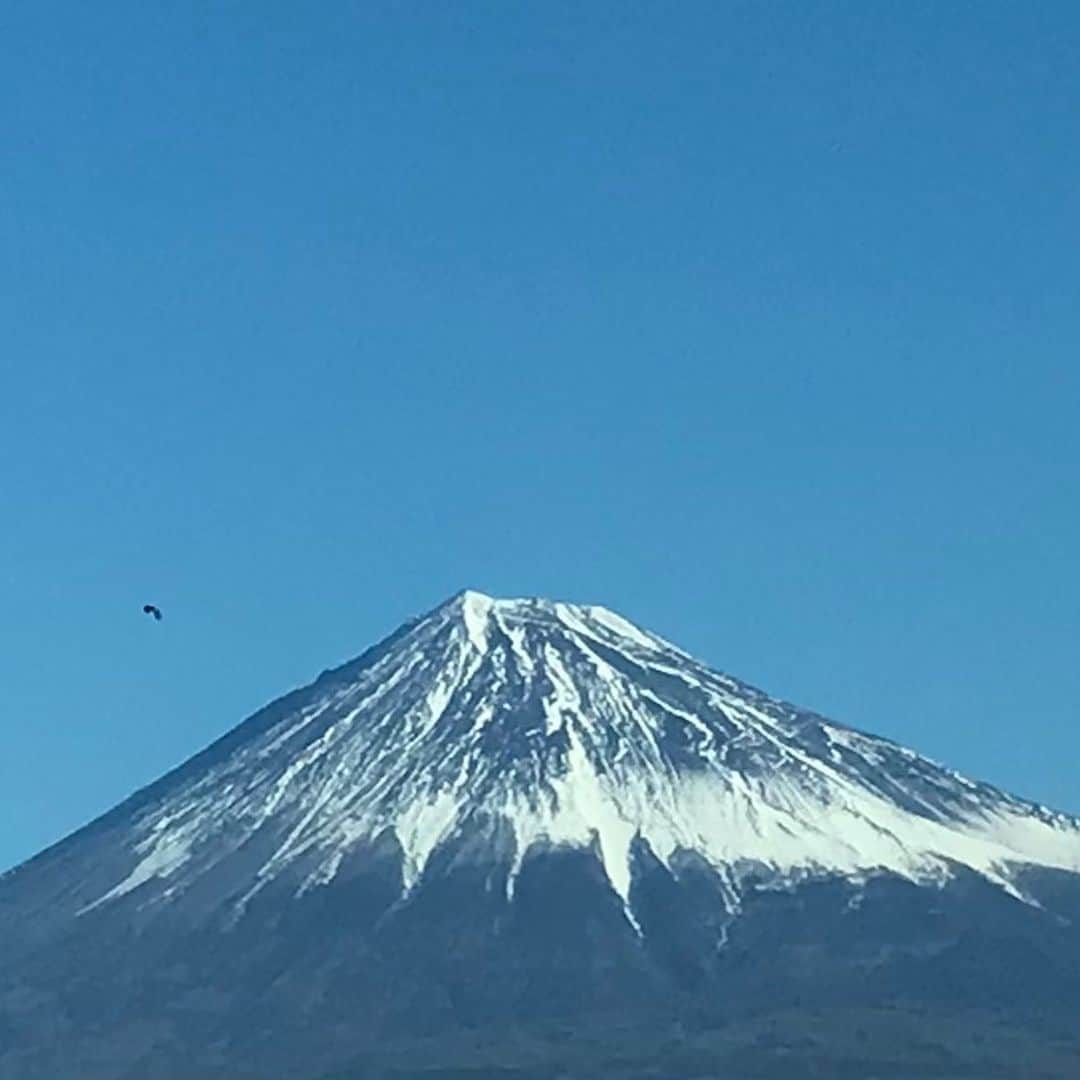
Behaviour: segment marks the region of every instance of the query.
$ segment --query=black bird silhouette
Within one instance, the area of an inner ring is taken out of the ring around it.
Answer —
[[[146,614],[152,615],[155,620],[160,621],[162,618],[162,614],[159,608],[151,604],[145,604],[142,611]]]

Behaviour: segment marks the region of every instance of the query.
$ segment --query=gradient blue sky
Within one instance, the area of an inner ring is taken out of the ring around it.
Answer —
[[[3,154],[0,176],[0,724],[0,867],[27,857],[191,754],[270,698],[344,659],[461,587],[607,604],[734,674],[1041,801],[1080,812],[1080,434],[1080,7],[1070,3],[326,3],[56,3],[9,0],[0,12]],[[139,614],[148,599],[166,610],[159,626]]]

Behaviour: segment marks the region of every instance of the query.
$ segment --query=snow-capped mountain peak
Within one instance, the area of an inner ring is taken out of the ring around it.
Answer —
[[[623,1077],[629,1031],[658,1039],[654,1063],[673,1076],[671,1021],[706,1039],[756,1009],[801,1015],[800,1001],[815,1004],[797,1038],[821,1026],[818,1006],[859,1025],[878,1007],[920,1007],[914,1032],[955,1015],[1058,1016],[1060,1029],[1039,1024],[1034,1047],[1073,1021],[1080,980],[1080,829],[1077,822],[967,779],[904,748],[789,705],[725,675],[605,608],[461,592],[356,658],[267,706],[209,748],[85,828],[0,879],[0,1079],[44,1080],[73,1071],[96,1080],[149,1076],[342,1076],[409,1059],[434,1067],[533,1055],[555,1031],[551,1068],[574,1031],[588,1048],[609,1029]],[[728,1073],[748,1059],[702,1058],[696,1040],[686,1070]],[[510,1031],[496,1053],[477,1033]],[[572,1075],[595,1075],[590,1049]],[[754,1034],[755,1062],[773,1060]],[[822,1032],[833,1062],[834,1019]],[[884,1039],[892,1068],[898,1036]]]
[[[665,866],[687,852],[704,859],[722,877],[731,909],[739,904],[740,883],[748,868],[783,881],[824,873],[858,877],[888,871],[913,879],[941,880],[954,865],[968,866],[1012,890],[1013,868],[1027,863],[1080,870],[1080,833],[1075,823],[965,778],[897,745],[800,710],[715,671],[606,608],[531,599],[498,599],[466,590],[405,626],[368,653],[256,715],[228,737],[108,817],[116,878],[83,899],[81,912],[130,897],[143,906],[171,903],[239,852],[261,853],[236,904],[240,908],[283,874],[295,881],[298,894],[333,881],[343,863],[383,837],[401,846],[406,891],[422,880],[438,847],[468,834],[474,855],[505,866],[509,896],[525,854],[539,845],[593,849],[632,920],[633,849],[640,842]]]

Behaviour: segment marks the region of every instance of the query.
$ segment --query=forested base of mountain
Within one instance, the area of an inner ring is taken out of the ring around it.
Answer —
[[[227,932],[148,926],[138,935],[109,908],[87,914],[78,930],[0,970],[0,1077],[9,1080],[303,1080],[415,1080],[572,1078],[576,1080],[679,1080],[713,1076],[750,1080],[936,1077],[940,1080],[1075,1080],[1080,1077],[1078,892],[1077,875],[1030,873],[1022,882],[1039,903],[1025,903],[968,873],[932,889],[885,877],[856,886],[835,879],[751,892],[718,951],[709,891],[671,880],[655,867],[635,885],[643,935],[631,928],[593,858],[579,851],[539,855],[522,870],[513,905],[475,879],[486,869],[467,863],[440,874],[385,916],[373,917],[395,894],[392,880],[377,875],[283,903],[270,892]]]
[[[1070,1014],[1018,1016],[986,1011],[955,1014],[900,1007],[889,1009],[800,1010],[760,1015],[697,1030],[674,1027],[659,1033],[615,1025],[591,1032],[564,1027],[538,1034],[512,1031],[480,1032],[451,1041],[413,1042],[387,1046],[344,1069],[325,1074],[320,1080],[715,1080],[1016,1080],[1075,1080],[1080,1074],[1080,1029]]]

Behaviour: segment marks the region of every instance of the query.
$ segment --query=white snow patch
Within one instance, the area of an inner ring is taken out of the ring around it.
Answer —
[[[474,648],[482,654],[488,650],[488,624],[494,602],[491,598],[473,591],[466,591],[462,598],[462,613],[467,635]]]

